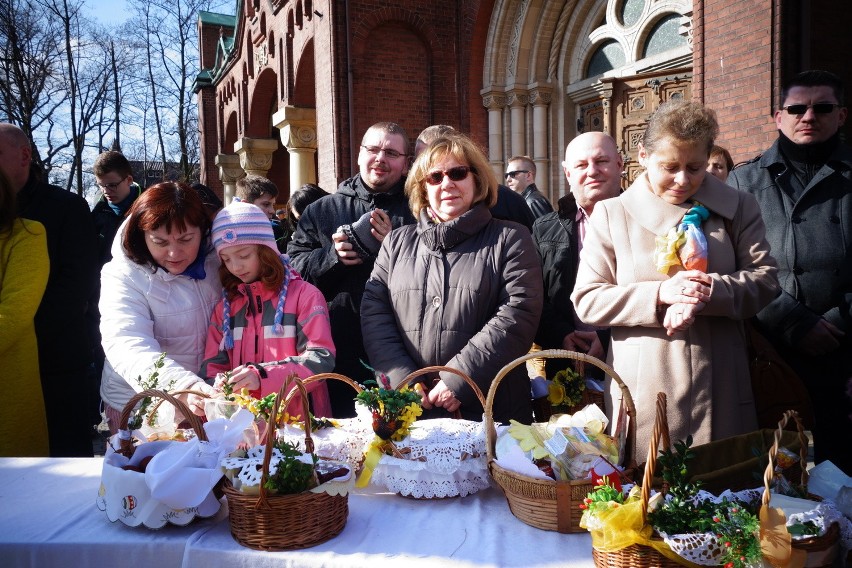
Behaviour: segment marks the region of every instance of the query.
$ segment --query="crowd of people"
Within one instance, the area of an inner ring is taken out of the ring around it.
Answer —
[[[627,385],[637,405],[637,447],[648,445],[657,391],[668,393],[671,437],[705,443],[758,428],[744,324],[747,320],[781,352],[806,386],[816,412],[813,430],[816,462],[828,460],[852,474],[852,455],[834,440],[852,432],[852,199],[852,152],[838,134],[847,117],[842,82],[832,73],[806,70],[785,84],[775,117],[779,139],[761,156],[735,167],[729,151],[714,144],[720,130],[713,110],[695,101],[664,101],[649,119],[638,153],[643,172],[622,191],[624,160],[613,138],[601,132],[582,133],[568,143],[562,168],[570,190],[554,205],[535,187],[536,165],[527,155],[510,157],[502,184],[478,143],[448,125],[430,125],[413,144],[399,124],[383,121],[366,129],[358,149],[358,172],[330,194],[312,184],[293,191],[284,209],[275,210],[279,189],[267,178],[249,174],[237,182],[235,200],[226,206],[205,186],[162,181],[144,190],[134,183],[129,163],[119,152],[105,152],[92,169],[103,195],[90,214],[83,199],[44,182],[31,163],[31,143],[17,126],[0,123],[0,352],[19,404],[0,414],[0,455],[91,455],[92,407],[99,398],[110,430],[116,432],[121,411],[165,352],[157,384],[181,394],[191,411],[203,416],[205,396],[215,396],[224,388],[247,389],[257,397],[278,391],[285,377],[335,371],[362,383],[383,372],[395,384],[419,368],[436,365],[459,369],[485,392],[500,369],[536,346],[582,352],[607,361]],[[452,412],[479,421],[484,410],[468,385],[455,374],[425,375],[421,401],[430,417]],[[530,375],[518,366],[503,380],[492,407],[496,421],[532,421]],[[353,393],[342,382],[310,384],[310,406],[317,415],[354,416]],[[616,422],[621,390],[607,388],[606,408]],[[560,360],[550,359],[545,374],[553,375]]]

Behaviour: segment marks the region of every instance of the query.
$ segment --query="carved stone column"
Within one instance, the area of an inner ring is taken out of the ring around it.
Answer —
[[[536,85],[530,92],[529,100],[533,107],[533,146],[532,157],[537,169],[536,185],[541,192],[550,199],[552,197],[549,192],[550,178],[548,139],[548,109],[552,96],[552,88],[548,86]]]
[[[291,106],[286,106],[272,115],[272,124],[279,129],[282,142],[289,152],[290,158],[290,184],[291,192],[307,183],[316,183],[317,179],[315,163],[315,157],[317,150],[316,110],[311,108],[299,108]]]
[[[216,154],[214,161],[219,170],[219,177],[222,182],[224,187],[223,194],[223,203],[227,206],[232,200],[235,194],[235,184],[238,180],[243,178],[246,174],[240,165],[240,158],[235,154]]]
[[[245,170],[246,174],[256,175],[265,177],[271,166],[272,155],[278,147],[279,142],[274,139],[257,139],[242,137],[235,143],[234,148],[239,157],[241,167]]]
[[[503,110],[506,104],[506,96],[502,93],[497,93],[490,91],[481,92],[483,99],[483,105],[488,111],[488,135],[489,161],[498,179],[502,179],[503,175]]]
[[[526,108],[529,101],[529,93],[525,90],[516,90],[509,91],[507,98],[507,102],[510,108],[510,123],[511,155],[524,155],[527,153],[526,148],[526,128],[525,124]]]

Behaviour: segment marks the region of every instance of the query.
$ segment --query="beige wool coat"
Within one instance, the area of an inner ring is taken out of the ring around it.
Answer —
[[[671,205],[653,194],[646,175],[641,175],[621,197],[597,203],[590,218],[572,298],[578,317],[592,325],[613,327],[608,361],[628,387],[637,407],[637,462],[645,461],[654,420],[656,394],[661,391],[668,396],[668,418],[672,442],[692,436],[695,445],[754,430],[757,426],[742,321],[754,315],[778,294],[777,267],[765,237],[765,227],[756,200],[749,194],[735,190],[708,174],[694,197],[712,213],[702,226],[708,242],[708,272],[712,279],[711,299],[690,328],[669,337],[661,323],[664,312],[656,309],[660,284],[683,267],[672,267],[667,276],[656,270],[653,260],[656,236],[665,234],[680,221],[692,204]],[[610,384],[606,403],[608,409],[620,408],[620,391]],[[736,244],[732,244],[724,219],[728,220]]]

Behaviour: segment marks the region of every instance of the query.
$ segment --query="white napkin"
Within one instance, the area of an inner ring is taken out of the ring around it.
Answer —
[[[220,418],[206,423],[204,426],[209,442],[201,442],[196,437],[187,442],[174,443],[153,457],[146,470],[145,479],[153,498],[175,509],[180,509],[198,506],[205,498],[223,475],[219,463],[222,458],[234,451],[242,440],[243,433],[251,424],[255,416],[245,409],[241,409],[229,419]]]

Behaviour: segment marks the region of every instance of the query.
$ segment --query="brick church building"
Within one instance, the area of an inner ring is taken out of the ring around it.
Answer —
[[[772,115],[778,103],[781,82],[802,69],[821,68],[837,72],[852,88],[852,69],[845,60],[852,51],[852,2],[779,0],[444,0],[395,2],[372,0],[236,0],[234,15],[199,13],[201,72],[196,82],[202,143],[201,181],[229,197],[235,182],[247,172],[268,176],[282,191],[279,202],[304,182],[316,182],[329,191],[355,172],[360,138],[371,123],[388,120],[402,124],[412,140],[429,124],[448,124],[469,133],[487,148],[493,168],[502,176],[507,158],[521,153],[531,156],[538,167],[537,186],[554,201],[568,190],[560,166],[565,145],[579,132],[595,130],[611,133],[625,157],[628,182],[637,173],[636,147],[649,114],[663,101],[676,97],[697,98],[717,111],[721,127],[720,144],[728,147],[737,162],[751,157],[768,147],[777,135]]]

